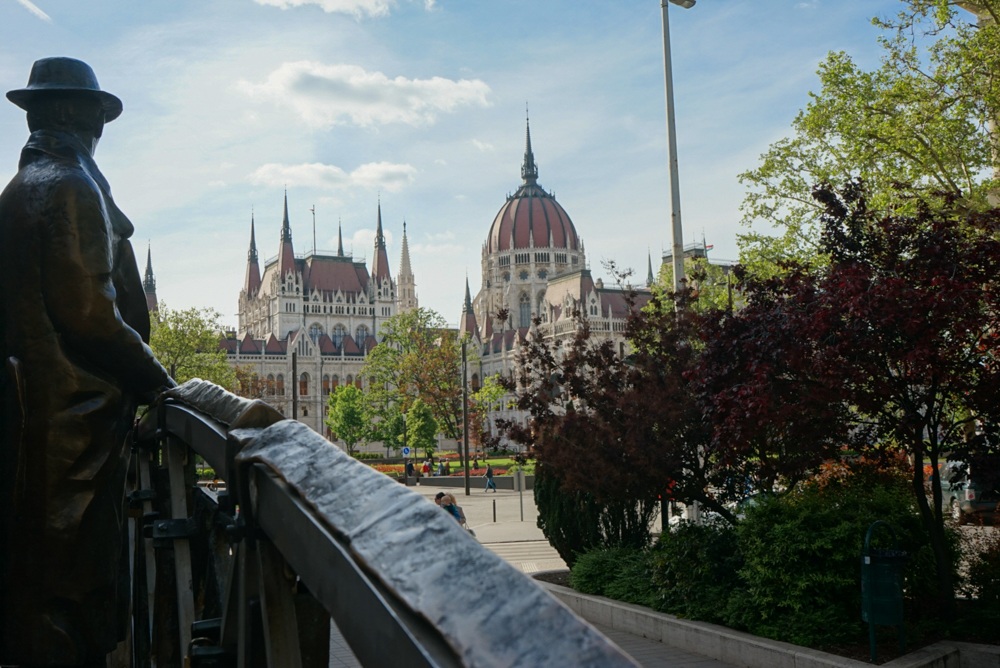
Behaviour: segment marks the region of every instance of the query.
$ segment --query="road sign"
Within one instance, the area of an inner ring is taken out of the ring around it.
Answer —
[[[411,448],[407,446],[402,448],[402,454],[405,458],[411,454]]]

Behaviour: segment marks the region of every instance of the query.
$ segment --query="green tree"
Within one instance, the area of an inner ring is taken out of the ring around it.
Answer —
[[[366,405],[370,415],[379,423],[391,423],[395,413],[401,411],[409,417],[410,407],[418,397],[429,408],[442,433],[448,438],[459,438],[462,418],[461,349],[455,332],[449,329],[443,317],[431,310],[420,308],[393,316],[384,323],[380,332],[382,337],[380,344],[368,355],[362,372],[367,379]]]
[[[788,259],[806,265],[824,265],[828,258],[819,250],[819,217],[824,209],[810,196],[814,186],[825,183],[839,184],[860,178],[867,186],[871,210],[913,214],[914,201],[940,202],[942,195],[975,211],[987,208],[996,180],[991,178],[995,141],[991,126],[1000,115],[1000,84],[994,74],[1000,70],[1000,33],[995,21],[977,27],[968,22],[975,17],[940,0],[909,0],[896,20],[875,21],[884,31],[880,41],[883,50],[882,65],[873,71],[862,70],[846,52],[831,52],[818,69],[820,89],[792,123],[793,134],[769,146],[758,166],[739,175],[748,189],[741,207],[744,225],[752,229],[740,237],[741,263],[757,276],[773,276]],[[998,3],[992,0],[975,3],[991,14]]]
[[[500,404],[506,392],[495,374],[484,378],[481,387],[470,395],[469,427],[470,431],[470,441],[478,446],[484,443],[486,438],[491,436],[486,429],[487,419],[490,411],[496,406]]]
[[[325,421],[334,437],[344,441],[349,453],[353,454],[355,446],[366,438],[368,431],[368,423],[364,412],[362,392],[353,385],[339,385],[335,391],[328,395],[328,411]]]
[[[436,447],[436,436],[438,432],[438,425],[429,406],[418,398],[411,405],[406,418],[406,441],[408,446],[415,450],[423,450],[427,458],[432,458]]]
[[[234,368],[235,378],[235,386],[234,393],[239,396],[251,399],[258,399],[264,397],[266,393],[266,381],[260,377],[256,371],[251,367],[246,365],[241,365]]]
[[[210,381],[227,389],[233,389],[236,384],[236,375],[219,343],[222,328],[219,323],[220,314],[211,308],[191,308],[183,310],[172,310],[162,303],[151,319],[150,346],[156,356],[177,382],[182,383],[193,378],[199,378]]]

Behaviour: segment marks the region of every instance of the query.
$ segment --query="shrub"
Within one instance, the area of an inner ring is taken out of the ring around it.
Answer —
[[[582,593],[607,596],[616,600],[651,607],[656,592],[650,582],[649,552],[644,550],[620,547],[616,548],[591,550],[579,556],[571,570],[570,579],[571,586]]]
[[[687,618],[718,623],[726,622],[729,601],[739,582],[737,573],[742,563],[738,550],[735,529],[729,524],[711,521],[700,526],[686,521],[672,527],[662,535],[650,555],[650,581],[656,592],[650,606],[660,611]]]
[[[370,460],[383,459],[384,457],[381,453],[367,452],[353,452],[352,455],[355,458],[359,460]]]
[[[980,541],[969,560],[967,580],[969,593],[974,600],[973,613],[982,628],[990,627],[995,634],[996,625],[1000,623],[1000,536],[995,532]]]
[[[646,549],[650,542],[650,526],[658,507],[656,501],[630,499],[622,497],[602,504],[590,493],[564,490],[558,478],[543,464],[536,467],[534,495],[539,514],[538,525],[547,539],[571,568],[579,555],[596,548],[628,547],[636,549]]]
[[[934,589],[925,585],[934,581],[934,561],[929,555],[929,540],[920,523],[908,482],[894,471],[862,463],[843,475],[823,476],[782,497],[765,498],[749,509],[736,530],[744,563],[739,572],[741,584],[731,600],[728,624],[759,635],[814,647],[857,640],[865,631],[861,623],[860,562],[865,533],[874,520],[884,520],[894,528],[900,547],[912,556],[904,570],[907,591],[913,602],[921,605]]]

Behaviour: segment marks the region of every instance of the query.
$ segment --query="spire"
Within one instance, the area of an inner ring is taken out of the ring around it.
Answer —
[[[147,254],[147,262],[143,282],[143,287],[146,292],[155,292],[155,279],[151,264],[151,245],[148,245]]]
[[[408,242],[406,230],[406,223],[404,219],[403,226],[403,231],[401,249],[401,257],[399,275],[400,278],[405,275],[412,275],[408,246]]]
[[[158,304],[156,294],[156,283],[151,264],[151,246],[148,246],[147,253],[147,261],[143,283],[143,288],[145,295],[147,307],[150,312],[157,312]]]
[[[337,257],[343,257],[344,255],[342,235],[342,223],[339,217],[338,220],[338,242]]]
[[[647,250],[648,269],[647,274],[646,286],[650,287],[655,283],[655,279],[652,268],[651,258],[651,254],[649,250]]]
[[[468,277],[466,277],[465,296],[464,313],[468,314],[473,312],[473,308],[470,289],[469,284]]]
[[[380,201],[379,197],[377,220],[377,226],[374,247],[374,256],[372,268],[372,276],[378,283],[385,279],[390,278],[389,268],[385,240],[383,232]]]
[[[259,289],[261,284],[261,279],[258,261],[258,254],[255,239],[255,225],[253,212],[252,211],[251,222],[251,229],[250,242],[248,254],[248,261],[245,279],[244,289],[248,297],[255,295]]]
[[[415,310],[418,306],[415,287],[415,280],[411,268],[406,227],[406,223],[404,220],[401,250],[400,268],[397,277],[397,309],[399,313]]]
[[[284,195],[284,209],[278,257],[278,264],[279,274],[283,280],[285,275],[289,272],[295,272],[295,264],[294,255],[288,210],[288,206],[287,189]]]
[[[291,242],[292,238],[291,234],[288,210],[287,188],[284,193],[284,208],[281,232],[281,241],[286,241]]]
[[[528,116],[526,103],[526,143],[524,159],[521,170],[522,179],[528,184],[532,184],[536,182],[538,177],[538,170],[534,158],[531,146],[530,131],[530,120]]]
[[[466,283],[465,302],[462,315],[459,322],[459,332],[461,336],[468,335],[474,339],[478,339],[478,325],[472,303],[468,279],[466,275]]]

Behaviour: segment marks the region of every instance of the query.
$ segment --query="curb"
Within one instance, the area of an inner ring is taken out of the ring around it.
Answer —
[[[682,619],[640,606],[616,601],[607,598],[582,594],[568,588],[537,580],[538,584],[585,620],[660,642],[666,645],[738,666],[750,668],[862,668],[871,664],[784,642],[766,639],[713,624]],[[1000,646],[944,641],[923,648],[884,664],[881,668],[1000,668]]]

